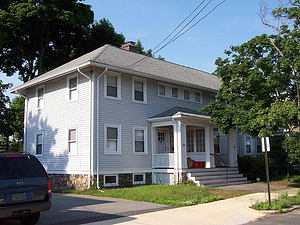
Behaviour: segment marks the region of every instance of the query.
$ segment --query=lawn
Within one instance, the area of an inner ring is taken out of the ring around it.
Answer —
[[[202,187],[191,185],[146,185],[142,186],[127,188],[113,188],[103,189],[100,191],[93,187],[89,190],[64,190],[63,193],[72,193],[90,195],[102,197],[106,197],[119,198],[131,200],[148,202],[167,205],[174,206],[188,206],[220,200],[239,196],[243,195],[250,194],[246,192],[232,191],[220,190],[207,187]]]

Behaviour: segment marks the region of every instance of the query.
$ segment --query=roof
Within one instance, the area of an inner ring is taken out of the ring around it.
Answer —
[[[102,67],[103,68],[107,67],[108,69],[137,75],[162,81],[174,83],[179,85],[183,85],[210,91],[217,92],[217,91],[221,85],[220,79],[216,76],[206,72],[177,64],[136,53],[130,52],[108,44],[69,62],[27,82],[12,89],[10,92],[17,93],[18,91],[44,82],[67,74],[88,66]]]
[[[199,117],[197,116],[204,117],[202,116],[207,117],[207,115],[202,113],[199,111],[188,108],[180,107],[176,106],[163,112],[156,115],[148,119],[154,119],[159,118],[170,117],[186,115],[187,116],[194,116]]]

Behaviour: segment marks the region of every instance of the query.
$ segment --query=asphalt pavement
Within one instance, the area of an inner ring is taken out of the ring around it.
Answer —
[[[299,224],[299,220],[300,210],[283,215],[275,216],[266,212],[258,211],[248,207],[257,201],[265,201],[267,198],[267,188],[265,184],[259,183],[220,187],[219,189],[254,192],[252,194],[224,200],[209,203],[186,207],[173,207],[157,204],[110,198],[69,194],[63,194],[53,193],[53,200],[52,209],[41,213],[41,217],[38,224],[47,225],[70,225],[68,224],[77,225],[81,224],[98,225],[127,224],[138,225],[182,225],[189,224],[193,225],[200,224],[211,225],[258,224]],[[282,193],[287,193],[290,195],[297,194],[298,188],[289,188],[285,186],[272,185],[270,187],[272,199]],[[7,221],[0,224],[7,225],[14,225],[21,223],[18,221]],[[292,220],[285,223],[281,221],[288,221],[285,215]]]

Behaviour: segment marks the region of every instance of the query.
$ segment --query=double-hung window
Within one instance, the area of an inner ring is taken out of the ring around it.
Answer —
[[[133,144],[134,154],[147,154],[147,128],[145,127],[133,126]]]
[[[121,76],[117,74],[115,75],[109,74],[111,75],[105,75],[104,84],[104,89],[105,93],[104,94],[106,98],[118,99],[119,101],[121,98]]]
[[[121,154],[121,139],[120,141],[121,134],[120,136],[121,130],[121,126],[119,125],[114,125],[106,124],[105,127],[105,153],[108,154]]]
[[[68,79],[68,100],[70,101],[77,100],[78,98],[78,78],[76,77],[71,77],[73,78]]]
[[[76,129],[69,129],[68,132],[68,153],[71,154],[77,154],[77,134]]]
[[[189,90],[184,90],[184,100],[190,100],[190,94]]]
[[[40,87],[42,88],[37,88],[36,94],[37,98],[37,108],[40,109],[44,108],[44,87]]]
[[[178,98],[178,88],[174,87],[172,87],[172,97],[174,98]]]
[[[38,155],[43,155],[43,134],[41,133],[36,133],[35,149],[35,154]]]
[[[146,79],[138,78],[137,77],[133,77],[132,82],[132,92],[133,102],[147,103],[147,84]]]
[[[245,141],[246,154],[251,154],[252,153],[251,144],[251,137],[250,136],[246,136]]]
[[[201,103],[202,101],[202,97],[201,92],[195,92],[195,102],[197,102]]]
[[[159,84],[159,93],[157,93],[161,96],[166,96],[166,86],[162,84]]]

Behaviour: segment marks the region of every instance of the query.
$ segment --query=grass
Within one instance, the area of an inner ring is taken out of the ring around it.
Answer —
[[[211,188],[206,187],[202,187],[191,185],[147,185],[145,186],[141,186],[129,188],[117,188],[103,189],[103,192],[101,192],[94,187],[89,190],[65,190],[61,192],[66,193],[72,193],[90,195],[102,197],[106,197],[119,198],[137,201],[149,202],[154,203],[167,205],[174,206],[188,206],[220,200],[228,198],[235,197],[243,195],[248,194],[247,192],[231,191],[219,190]]]
[[[294,205],[300,205],[300,188],[296,196],[288,196],[288,194],[286,193],[281,194],[278,198],[271,201],[271,205],[269,205],[269,201],[267,200],[263,202],[257,202],[251,206],[249,207],[258,210],[277,210],[280,212],[278,213],[283,213],[285,208],[286,209],[290,208]]]
[[[284,185],[291,187],[298,188],[300,188],[300,175],[291,175],[290,178],[290,182],[288,182],[287,176],[276,176],[271,178],[271,182],[270,182],[271,184]]]

